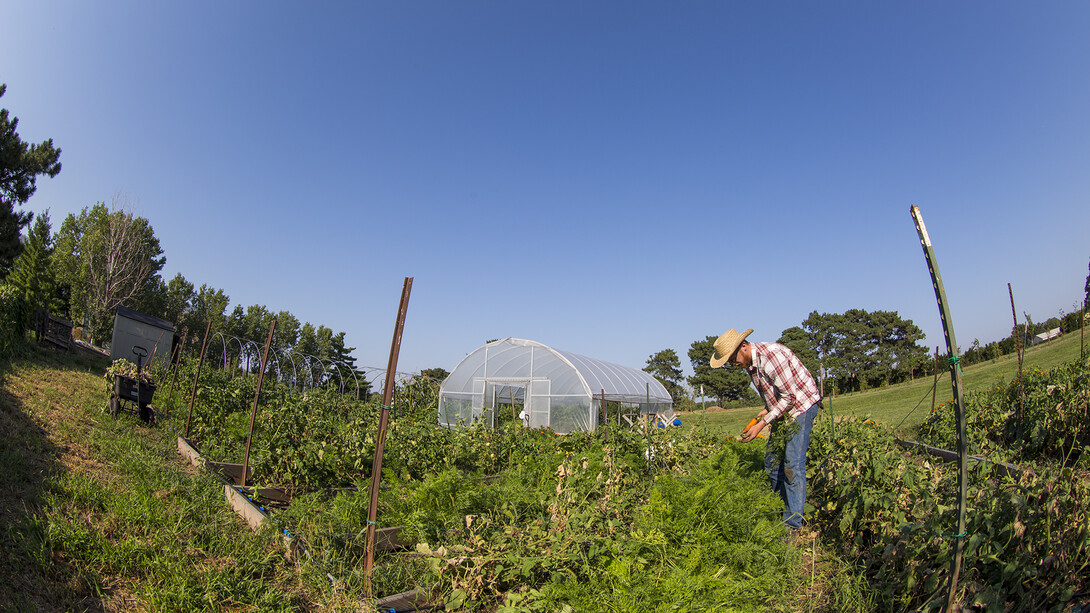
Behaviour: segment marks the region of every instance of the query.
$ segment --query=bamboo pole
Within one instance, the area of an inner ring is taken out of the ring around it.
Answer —
[[[395,382],[396,368],[404,324],[413,278],[405,277],[388,363],[382,402],[380,406],[380,417],[373,462],[367,525],[366,552],[364,567],[364,590],[366,595],[371,596],[371,576],[375,544],[375,534],[379,489],[381,478],[382,461],[389,414],[389,404]]]
[[[185,437],[187,441],[190,435],[191,419],[194,407],[199,377],[207,345],[208,337],[210,331],[211,319],[207,323],[197,367],[192,388],[190,404],[186,422]]]
[[[278,320],[272,319],[262,360],[253,402],[250,422],[246,440],[246,444],[240,484],[243,488],[247,485],[248,467],[248,463],[255,424],[260,392],[262,387],[263,377],[274,332]]]
[[[956,610],[959,574],[963,555],[966,529],[967,469],[966,440],[966,425],[961,381],[962,377],[957,346],[948,303],[932,245],[918,207],[912,206],[911,211],[926,259],[936,295],[949,355],[951,381],[955,403],[955,408],[957,423],[957,449],[959,460],[958,483],[958,515],[954,554],[951,564],[951,573],[946,608],[949,613]]]

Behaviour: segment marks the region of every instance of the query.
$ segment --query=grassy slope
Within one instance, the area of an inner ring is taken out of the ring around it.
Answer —
[[[323,597],[301,582],[293,565],[287,563],[266,538],[252,533],[224,502],[221,483],[187,465],[176,452],[175,434],[170,427],[146,428],[130,413],[115,418],[101,412],[106,403],[104,358],[62,356],[35,347],[30,356],[6,367],[0,389],[0,588],[0,610],[35,611],[158,611],[307,610]]]
[[[837,418],[846,415],[865,417],[894,426],[905,436],[911,438],[913,430],[927,415],[931,406],[933,378],[926,378],[889,387],[839,396],[826,400],[826,404]],[[990,388],[1000,379],[1010,381],[1018,376],[1018,359],[1012,354],[990,361],[963,367],[964,393]],[[1076,332],[1044,344],[1029,348],[1024,355],[1023,368],[1035,367],[1046,369],[1079,358],[1081,349],[1080,334]],[[706,423],[707,427],[729,434],[737,434],[761,408],[757,406],[703,414],[699,411],[684,418],[686,425],[702,426]],[[952,399],[949,370],[939,374],[935,402],[937,406]],[[1090,351],[1090,338],[1086,338],[1087,351]]]

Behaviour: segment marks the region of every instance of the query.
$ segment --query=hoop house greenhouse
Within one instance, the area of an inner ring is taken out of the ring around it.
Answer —
[[[577,431],[593,431],[602,419],[602,399],[619,407],[615,418],[620,421],[623,410],[628,410],[626,417],[645,415],[673,417],[672,399],[662,384],[647,372],[602,361],[563,351],[529,340],[508,338],[489,343],[475,350],[462,360],[442,384],[439,394],[439,424],[449,427],[474,423],[479,420],[493,426],[508,415],[506,411],[501,415],[499,410],[504,404],[514,414],[520,415],[526,425],[532,428],[545,427],[561,434]]]

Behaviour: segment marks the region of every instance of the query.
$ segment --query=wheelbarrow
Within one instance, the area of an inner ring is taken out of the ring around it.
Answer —
[[[137,379],[118,374],[114,374],[113,387],[109,403],[110,413],[116,416],[122,409],[124,401],[134,404],[140,417],[146,424],[150,424],[155,418],[155,412],[150,405],[156,388],[155,384],[148,381],[144,381],[140,375],[142,370],[142,361],[148,354],[147,349],[141,346],[134,346],[132,351],[137,358]]]

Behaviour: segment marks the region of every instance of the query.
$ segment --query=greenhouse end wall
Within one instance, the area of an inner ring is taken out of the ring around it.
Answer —
[[[497,413],[504,404],[512,409],[521,406],[522,424],[532,428],[545,427],[562,434],[577,431],[593,431],[599,424],[602,395],[608,401],[639,407],[641,413],[672,414],[672,400],[662,385],[646,372],[554,349],[533,341],[510,338],[484,345],[465,357],[444,382],[440,389],[438,419],[441,425],[452,427],[471,425],[482,421],[487,425],[495,427],[498,415],[502,421],[507,416]]]

